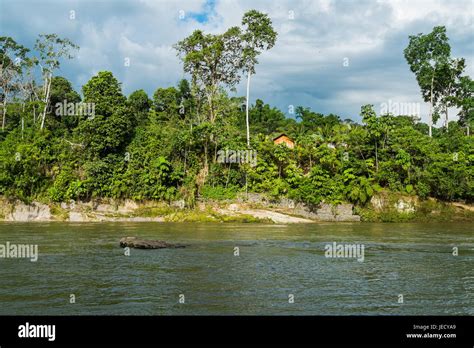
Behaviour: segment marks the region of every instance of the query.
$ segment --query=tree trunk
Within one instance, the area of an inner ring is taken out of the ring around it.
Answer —
[[[245,177],[245,188],[246,198],[248,201],[248,185],[247,176],[247,172],[246,170]]]
[[[250,140],[249,121],[249,99],[250,79],[251,75],[250,71],[248,71],[247,82],[246,101],[246,119],[247,145],[249,149],[250,147]]]
[[[3,116],[2,121],[2,131],[4,131],[6,121],[7,105],[8,95],[10,90],[8,90],[7,86],[6,86],[3,87],[3,94],[2,111]]]
[[[41,125],[40,129],[43,129],[44,127],[45,120],[47,109],[49,105],[49,99],[51,84],[51,74],[50,74],[47,76],[46,83],[47,84],[45,98],[44,102],[45,102],[42,118]]]
[[[446,130],[448,130],[449,125],[448,112],[448,108],[446,104],[445,106],[445,122]]]
[[[210,95],[208,98],[209,111],[210,115],[210,123],[213,124],[214,122],[214,118],[212,102],[212,98]]]
[[[449,123],[448,106],[448,102],[446,102],[445,105],[445,112],[446,124],[446,128],[448,131]],[[451,88],[452,84],[450,82],[447,90],[447,94],[446,98],[450,96],[451,94]],[[453,78],[454,80],[454,77]]]
[[[231,165],[231,163],[229,163],[227,177],[225,188],[227,189],[229,181],[230,181]]]
[[[206,139],[204,146],[205,155],[204,160],[204,167],[206,175],[205,176],[206,178],[208,171],[209,167],[208,160],[208,140]]]
[[[434,71],[433,74],[431,81],[430,101],[430,106],[429,125],[429,137],[432,137],[432,131],[433,117],[432,113],[433,107],[433,93],[434,75]]]
[[[2,127],[2,131],[4,131],[5,124],[6,114],[6,103],[4,99],[4,102],[2,106],[3,106],[3,112]]]
[[[376,167],[376,172],[378,172],[378,151],[377,140],[375,143],[375,151]]]
[[[217,86],[213,87],[215,86],[213,85],[207,94],[207,99],[208,101],[210,118],[209,119],[211,124],[214,124],[216,118],[216,114],[214,108],[214,100],[217,90]]]
[[[215,145],[214,152],[214,157],[213,162],[216,163],[217,161],[217,141],[215,141],[214,144]]]

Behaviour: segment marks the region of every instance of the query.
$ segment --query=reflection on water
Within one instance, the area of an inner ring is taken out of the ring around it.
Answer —
[[[472,224],[312,224],[305,225],[123,223],[0,223],[0,243],[39,244],[39,258],[37,262],[21,259],[0,259],[0,314],[25,315],[80,315],[91,314],[132,315],[254,314],[325,315],[356,315],[373,314],[396,315],[474,315],[474,229]],[[131,250],[131,256],[125,256],[117,241],[126,235],[188,244],[186,249],[146,250]],[[365,248],[364,262],[346,258],[325,258],[324,245],[334,242],[363,244]],[[452,256],[453,247],[459,247],[459,256]],[[70,304],[70,294],[75,294],[76,304]],[[181,293],[186,301],[183,305],[178,302]],[[239,247],[240,256],[234,256],[235,247]],[[289,303],[289,295],[294,295],[294,303]],[[401,293],[404,303],[397,303]]]

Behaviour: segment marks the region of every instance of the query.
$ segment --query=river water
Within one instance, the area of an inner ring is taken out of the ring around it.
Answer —
[[[474,315],[474,225],[465,223],[429,224],[328,223],[287,225],[252,224],[132,223],[0,223],[0,244],[37,244],[39,253],[38,260],[33,262],[25,258],[0,258],[0,315],[278,315]],[[123,236],[135,236],[147,239],[157,239],[187,244],[185,249],[140,250],[131,249],[128,257],[118,243]],[[334,243],[364,246],[364,259],[326,257],[325,246]],[[458,248],[458,256],[453,255],[453,247]]]

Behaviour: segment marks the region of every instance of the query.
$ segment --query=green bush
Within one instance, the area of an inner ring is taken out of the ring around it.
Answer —
[[[238,191],[236,187],[230,187],[226,188],[221,186],[210,187],[212,186],[203,186],[201,190],[201,197],[207,199],[218,200],[222,200],[235,199]]]

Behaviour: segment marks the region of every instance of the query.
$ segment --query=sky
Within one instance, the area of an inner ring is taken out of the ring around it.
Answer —
[[[419,102],[422,120],[427,121],[428,105],[422,101],[418,85],[403,56],[409,35],[428,33],[437,25],[446,26],[453,57],[467,59],[466,75],[474,76],[474,0],[115,0],[0,0],[0,36],[10,36],[25,46],[32,49],[38,34],[54,33],[68,38],[81,47],[74,59],[62,62],[61,69],[55,74],[68,78],[77,90],[99,71],[109,70],[118,78],[126,95],[138,89],[143,89],[151,96],[157,88],[175,85],[185,75],[180,61],[172,45],[199,29],[214,34],[224,32],[228,27],[240,25],[243,14],[251,8],[268,13],[278,34],[276,46],[260,55],[255,75],[251,79],[251,102],[258,98],[280,109],[289,117],[294,117],[292,110],[298,106],[310,107],[315,112],[338,114],[343,119],[360,120],[360,106],[372,103],[378,113],[389,105],[401,106]],[[243,78],[235,94],[244,97],[246,82]],[[451,112],[450,119],[455,120],[455,113]]]

